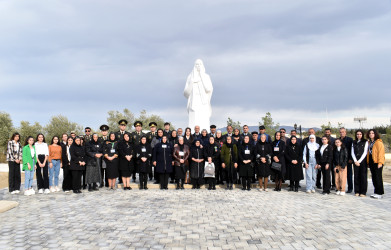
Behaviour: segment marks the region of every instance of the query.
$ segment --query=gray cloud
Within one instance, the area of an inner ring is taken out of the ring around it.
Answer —
[[[128,1],[53,1],[32,4],[28,1],[5,1],[0,3],[0,7],[5,10],[0,17],[0,55],[0,110],[10,112],[15,122],[25,120],[46,122],[52,115],[62,113],[83,124],[92,124],[96,126],[105,121],[107,111],[127,107],[136,113],[143,109],[151,110],[174,122],[181,124],[186,122],[186,101],[182,95],[186,77],[191,71],[195,58],[202,58],[214,84],[213,107],[220,112],[214,113],[214,119],[222,124],[228,115],[235,116],[229,110],[240,112],[239,107],[246,110],[286,112],[285,118],[296,109],[304,115],[302,122],[315,123],[305,116],[305,112],[322,113],[327,108],[336,114],[360,108],[370,112],[390,103],[389,99],[391,74],[388,69],[391,62],[391,39],[388,31],[391,23],[391,4],[387,1],[329,1],[325,2],[301,1],[186,1],[173,1],[157,4],[153,1],[132,2]],[[20,101],[18,105],[9,105],[14,101],[16,92]],[[31,109],[25,111],[25,102],[32,103]],[[175,117],[170,110],[181,110]],[[384,112],[385,119],[391,114]]]

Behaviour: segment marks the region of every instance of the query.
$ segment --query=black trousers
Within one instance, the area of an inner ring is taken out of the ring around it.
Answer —
[[[378,168],[378,164],[374,163],[370,163],[370,169],[372,177],[372,180],[374,188],[374,193],[379,195],[383,195],[384,193],[384,189],[382,175],[383,168],[384,166],[380,168]]]
[[[166,188],[168,188],[168,181],[169,173],[160,173],[160,178],[159,176],[160,181],[161,189]]]
[[[208,182],[209,187],[214,188],[216,184],[216,178],[206,178],[207,180],[207,184]]]
[[[159,178],[160,176],[161,175],[157,173],[156,170],[157,169],[155,165],[154,170],[154,174],[155,180],[158,184],[160,182]]]
[[[82,170],[72,170],[72,188],[74,191],[82,189],[81,188],[81,180]]]
[[[192,185],[196,187],[200,187],[201,183],[201,178],[191,178],[192,184]]]
[[[231,169],[228,167],[224,168],[226,169],[225,172],[225,179],[228,185],[229,184],[233,184],[237,177],[236,171],[233,170],[234,166],[232,166]]]
[[[321,185],[321,180],[323,172],[324,171],[318,171],[317,174],[316,187],[320,187]]]
[[[242,177],[242,184],[243,188],[245,188],[250,189],[251,187],[252,177]]]
[[[299,187],[299,182],[301,181],[291,181],[290,183],[292,188],[293,187],[296,189],[300,188]]]
[[[221,166],[217,166],[219,167],[216,167],[216,175],[215,175],[216,177],[215,178],[217,182],[223,184],[224,179],[224,175],[223,168]]]
[[[39,165],[37,161],[36,165],[37,167],[36,173],[37,183],[38,189],[49,189],[49,184],[48,167],[48,161],[42,169]],[[38,158],[40,162],[44,162],[45,158],[45,155],[38,155]]]
[[[63,191],[68,191],[72,190],[72,177],[71,170],[69,170],[69,165],[67,166],[63,166],[63,182],[62,187]]]
[[[151,173],[153,172],[149,173],[149,179],[152,180],[153,178],[153,173]]]
[[[331,167],[330,165],[328,169],[326,169],[326,164],[321,164],[321,171],[323,178],[323,193],[330,193],[331,184],[330,180],[331,174]],[[319,170],[318,173],[320,172]]]
[[[347,167],[347,181],[348,191],[352,191],[353,189],[353,170],[352,165],[354,164],[349,164],[348,162]]]
[[[13,161],[9,161],[8,163],[9,167],[9,192],[14,192],[12,191],[20,190],[21,180],[21,176],[20,165]]]
[[[136,178],[136,173],[137,175],[136,167],[134,167],[133,170],[132,174],[132,178],[135,182]]]
[[[368,176],[367,166],[366,159],[364,159],[359,166],[354,165],[354,190],[356,194],[362,194],[366,195],[367,190],[368,182],[367,180]]]
[[[140,189],[146,188],[147,187],[148,177],[148,173],[141,173],[140,171],[139,175],[140,185]]]
[[[329,167],[331,167],[331,186],[335,188],[336,187],[335,180],[335,174],[334,170],[335,166],[333,165]]]

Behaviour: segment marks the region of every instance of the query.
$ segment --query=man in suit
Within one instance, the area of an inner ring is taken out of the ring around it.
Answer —
[[[169,122],[165,122],[164,126],[163,135],[166,136],[167,136],[167,137],[168,142],[171,138],[171,133],[172,131],[170,129],[170,124]]]
[[[230,125],[229,124],[226,128],[227,130],[227,134],[223,135],[223,140],[224,144],[226,142],[226,138],[230,136],[231,138],[233,135],[233,127]]]
[[[253,138],[252,134],[249,133],[249,129],[248,125],[244,125],[243,128],[243,132],[240,137],[241,142],[245,141],[244,140],[244,137],[247,136],[249,136],[250,142],[251,143],[253,142]]]
[[[106,163],[103,159],[103,157],[101,157],[102,161],[100,167],[101,165],[101,179],[100,188],[101,188],[105,185],[107,188],[108,186],[108,179],[106,175]],[[109,126],[105,125],[101,125],[100,128],[102,136],[100,137],[99,138],[99,142],[102,146],[103,147],[104,142],[109,139],[108,136]],[[103,182],[104,179],[104,184]]]
[[[138,121],[134,122],[135,131],[131,133],[131,138],[130,136],[131,142],[133,145],[134,150],[138,144],[139,146],[141,139],[141,137],[145,135],[142,131],[142,127],[143,125],[141,121]],[[132,168],[134,169],[132,175],[132,179],[135,184],[136,181],[137,168],[136,167]]]
[[[149,123],[150,131],[146,134],[147,140],[147,141],[150,145],[152,143],[153,137],[154,139],[157,135],[156,128],[157,130],[157,123],[155,122],[151,122]],[[149,174],[149,180],[152,180],[153,178],[153,173],[155,171],[152,171],[152,173]]]
[[[196,125],[194,129],[195,133],[194,131],[193,138],[194,142],[197,138],[198,139],[200,140],[202,135],[201,136],[200,130],[200,126]]]
[[[216,125],[210,125],[210,131],[209,136],[213,136],[215,139],[216,135]]]
[[[259,126],[259,130],[258,139],[259,141],[261,137],[264,133],[266,136],[266,142],[268,143],[272,143],[272,141],[270,135],[269,136],[266,132],[266,129],[264,125],[260,125],[262,126]]]

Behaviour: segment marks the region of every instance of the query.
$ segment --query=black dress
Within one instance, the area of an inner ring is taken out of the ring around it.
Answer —
[[[138,172],[141,173],[152,173],[152,166],[151,162],[152,156],[152,149],[150,145],[151,144],[141,144],[137,145],[134,152],[135,152],[135,158]],[[144,157],[148,159],[146,160],[148,161],[144,162],[140,159]]]
[[[285,151],[285,145],[284,141],[280,140],[278,141],[274,140],[272,144],[272,161],[274,161],[274,156],[277,156],[278,159],[280,164],[281,164],[281,171],[276,170],[272,169],[272,174],[274,178],[271,179],[278,180],[283,180],[285,176],[286,172],[285,159],[284,153],[285,155],[284,149]]]
[[[118,178],[119,174],[118,164],[119,166],[118,158],[116,158],[111,161],[105,158],[104,160],[106,164],[106,174],[108,179],[114,179]],[[107,156],[111,156],[109,157],[116,155],[118,156],[118,142],[116,141],[106,141],[106,143],[104,147],[104,155]]]
[[[119,160],[119,169],[122,177],[130,177],[132,174],[134,170],[134,158],[135,158],[133,145],[128,141],[122,141],[118,144]],[[129,162],[126,158],[127,154],[128,155],[132,156],[131,160]]]
[[[256,166],[255,171],[257,175],[258,178],[266,178],[270,176],[271,174],[270,164],[268,164],[269,159],[271,162],[272,152],[271,145],[265,142],[264,143],[260,141],[256,144],[255,148],[255,152],[254,152],[256,159]],[[261,162],[261,158],[266,158],[266,163]]]
[[[292,181],[299,181],[304,179],[302,163],[303,159],[303,156],[302,147],[296,143],[296,144],[289,143],[286,149],[285,155],[286,159],[286,164],[287,170],[286,179]],[[297,164],[293,164],[292,162],[293,160],[297,160]]]
[[[249,144],[244,144],[244,143],[239,146],[238,158],[239,156],[239,166],[240,164],[239,171],[239,176],[242,177],[252,177],[254,173],[253,167],[254,157],[254,149],[253,145]],[[251,160],[251,162],[246,164],[242,162],[245,160]]]
[[[191,150],[190,148],[190,157],[189,157],[191,161],[190,166],[190,177],[194,179],[199,179],[204,177],[204,168],[205,164],[203,160],[203,162],[195,162],[191,160],[192,158],[199,159],[204,159],[204,153],[202,148],[194,146]]]

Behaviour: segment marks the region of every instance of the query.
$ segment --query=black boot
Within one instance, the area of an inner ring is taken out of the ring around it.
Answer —
[[[295,188],[294,192],[298,192],[298,187],[295,187]]]
[[[179,190],[180,188],[180,179],[179,181],[178,179],[177,184],[176,190]]]
[[[94,183],[93,185],[93,189],[94,191],[98,191],[99,189],[97,183]]]
[[[88,191],[91,192],[93,191],[92,186],[92,184],[88,184]]]
[[[291,185],[289,191],[294,191],[294,187],[295,186]]]

